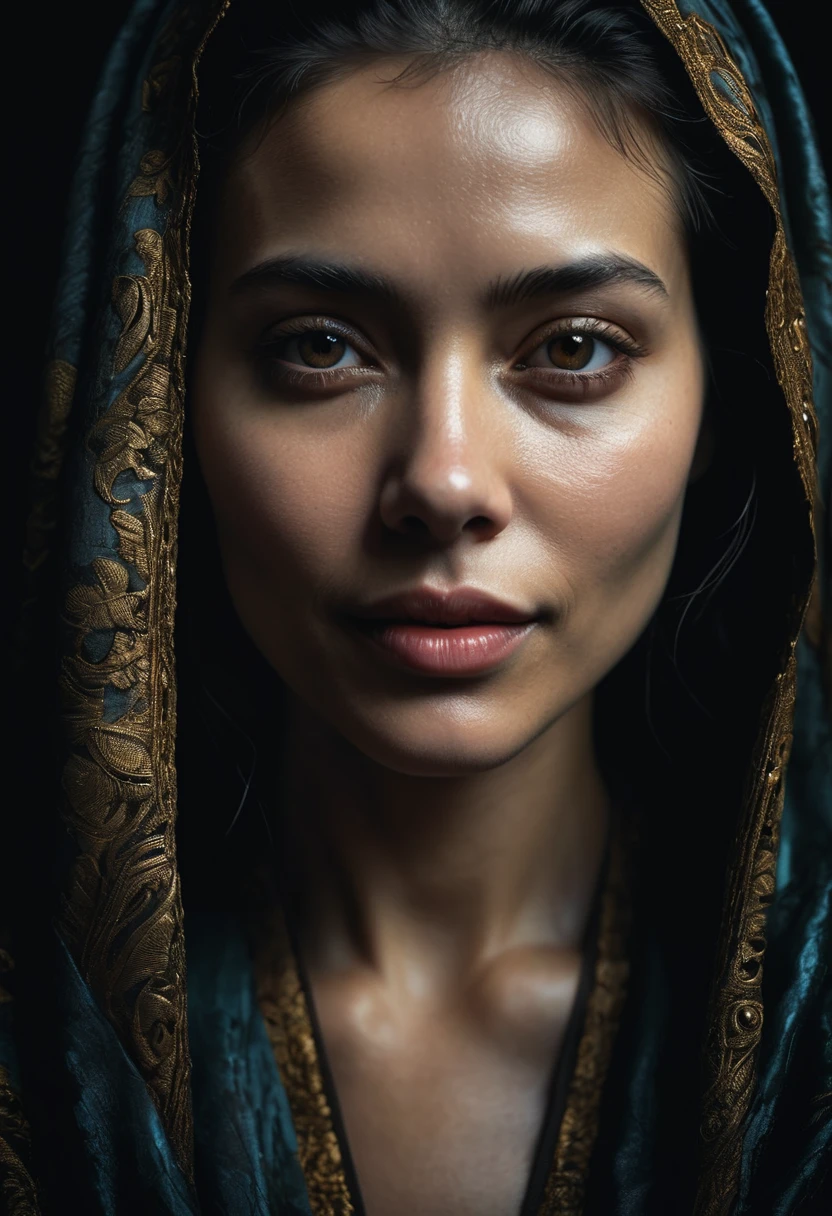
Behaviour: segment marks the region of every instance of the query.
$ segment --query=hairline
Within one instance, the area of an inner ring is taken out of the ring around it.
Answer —
[[[243,123],[239,136],[229,148],[224,167],[226,174],[239,156],[254,150],[278,123],[290,118],[322,90],[374,65],[407,60],[402,69],[391,78],[376,81],[382,88],[418,88],[439,76],[469,67],[474,60],[496,55],[514,60],[520,68],[532,65],[566,91],[605,141],[648,180],[660,188],[669,201],[680,226],[681,235],[687,240],[689,220],[693,218],[684,196],[678,159],[671,152],[669,139],[663,138],[660,123],[655,116],[635,99],[630,99],[601,73],[593,73],[592,64],[574,57],[572,62],[555,63],[531,49],[518,44],[501,47],[474,46],[462,50],[381,52],[371,50],[350,52],[333,59],[303,82],[291,96],[264,108],[248,127]],[[602,118],[602,106],[592,103],[591,86],[600,81],[604,98],[621,103],[621,111],[630,119],[612,131]]]

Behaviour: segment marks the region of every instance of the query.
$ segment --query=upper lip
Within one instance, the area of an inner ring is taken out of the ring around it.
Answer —
[[[352,614],[364,620],[382,620],[390,622],[418,622],[448,626],[478,623],[526,623],[536,619],[536,614],[516,607],[475,589],[462,587],[447,591],[425,588],[388,596],[358,609]]]

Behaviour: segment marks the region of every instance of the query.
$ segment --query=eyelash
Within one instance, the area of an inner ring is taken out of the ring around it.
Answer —
[[[632,375],[634,361],[647,356],[649,350],[608,323],[600,320],[582,318],[555,322],[523,357],[530,358],[544,345],[556,338],[576,334],[586,335],[603,341],[621,356],[600,369],[589,373],[552,368],[514,367],[543,387],[571,390],[570,396],[588,397],[593,389],[619,382]],[[282,385],[308,391],[325,390],[363,376],[368,369],[364,366],[335,369],[301,369],[283,362],[276,353],[287,339],[322,330],[337,334],[350,344],[362,357],[367,357],[352,333],[331,318],[320,316],[284,323],[280,329],[268,331],[257,343],[254,352],[268,378],[278,378]]]
[[[262,363],[266,372],[270,377],[277,376],[283,385],[310,390],[325,389],[344,382],[351,374],[360,376],[366,371],[367,367],[354,367],[328,370],[316,369],[303,370],[283,363],[277,353],[287,339],[322,330],[340,335],[363,356],[367,357],[351,332],[329,317],[319,316],[284,323],[280,329],[268,331],[256,344],[254,354]]]
[[[565,369],[529,367],[522,369],[526,376],[545,388],[555,387],[559,393],[569,389],[573,399],[581,400],[590,396],[595,389],[617,386],[633,375],[635,361],[649,354],[648,349],[609,323],[599,319],[579,318],[573,320],[567,319],[555,322],[535,344],[523,358],[529,358],[543,346],[555,338],[578,334],[596,338],[618,352],[619,358],[592,372],[569,371]]]

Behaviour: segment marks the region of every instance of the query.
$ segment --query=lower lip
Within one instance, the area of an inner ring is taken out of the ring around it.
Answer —
[[[469,676],[485,673],[506,659],[519,648],[534,626],[534,621],[515,624],[476,624],[446,628],[427,625],[391,623],[370,624],[362,622],[362,632],[389,655],[412,670],[430,675]]]

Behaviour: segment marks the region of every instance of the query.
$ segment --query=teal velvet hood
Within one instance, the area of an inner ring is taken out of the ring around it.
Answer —
[[[95,1216],[313,1216],[291,1110],[261,1013],[246,932],[234,916],[181,890],[177,859],[176,689],[174,612],[188,314],[190,222],[199,181],[194,126],[199,55],[206,39],[222,36],[225,5],[212,0],[137,0],[108,57],[86,128],[67,214],[67,236],[50,346],[25,559],[26,731],[37,740],[25,824],[1,861],[0,880],[11,893],[0,955],[0,1208],[18,1216],[69,1212]],[[759,0],[645,0],[643,7],[679,54],[709,119],[753,179],[773,218],[766,326],[791,475],[788,554],[762,554],[773,581],[790,583],[789,607],[778,627],[778,667],[760,704],[754,745],[744,757],[745,795],[726,845],[724,890],[687,889],[683,899],[717,904],[718,938],[707,982],[711,993],[705,1028],[694,1043],[683,1027],[684,968],[665,937],[636,915],[631,982],[599,1106],[591,1159],[563,1212],[777,1216],[819,1211],[832,1141],[832,984],[829,977],[832,877],[832,766],[829,725],[831,556],[823,522],[832,471],[832,227],[825,181],[800,84],[777,32]]]

